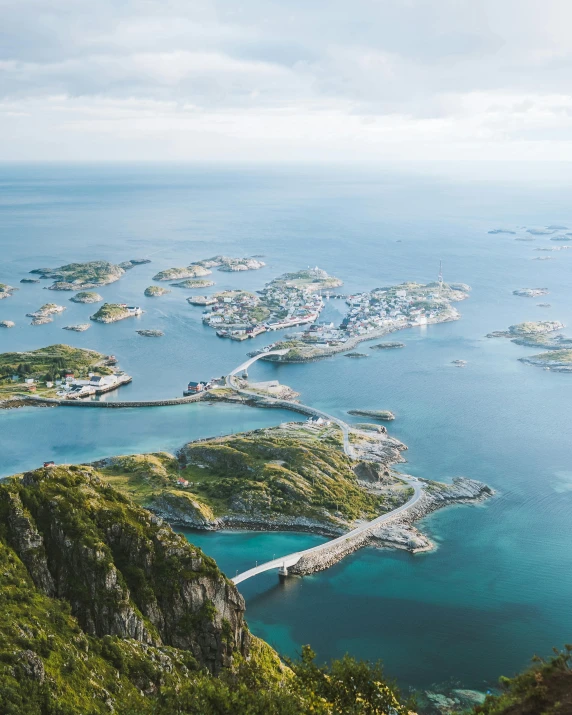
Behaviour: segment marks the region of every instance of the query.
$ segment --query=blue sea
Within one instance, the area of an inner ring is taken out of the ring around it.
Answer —
[[[247,344],[218,339],[201,321],[201,310],[184,301],[191,291],[176,288],[158,300],[142,296],[156,271],[223,253],[236,256],[264,254],[267,266],[259,271],[231,274],[214,271],[215,290],[237,287],[254,290],[282,272],[317,265],[344,280],[347,293],[410,280],[435,281],[442,260],[445,280],[471,284],[471,298],[457,305],[463,317],[456,322],[408,330],[392,336],[407,344],[401,351],[372,351],[368,360],[349,360],[342,355],[304,365],[257,364],[250,373],[258,379],[278,379],[301,393],[302,400],[344,418],[351,408],[388,409],[397,414],[388,431],[408,445],[406,472],[446,482],[459,475],[482,480],[495,489],[496,497],[479,506],[458,506],[435,513],[420,524],[438,545],[434,552],[414,556],[400,551],[364,549],[318,575],[280,581],[273,573],[242,583],[250,628],[285,654],[294,655],[308,642],[323,660],[345,654],[384,661],[387,672],[406,685],[422,688],[449,680],[480,690],[524,667],[534,653],[546,654],[572,637],[572,376],[531,367],[517,360],[536,351],[484,335],[524,320],[557,319],[572,327],[572,249],[544,253],[534,249],[566,245],[541,235],[524,242],[527,227],[572,226],[572,169],[567,166],[419,166],[370,168],[348,167],[227,167],[172,165],[0,165],[0,281],[20,288],[13,297],[0,302],[0,319],[15,320],[16,328],[0,331],[0,351],[26,350],[61,342],[115,354],[134,381],[107,399],[178,397],[188,381],[224,374],[243,360],[247,351],[276,339],[276,333]],[[293,414],[234,406],[201,404],[136,410],[26,409],[0,411],[0,476],[36,467],[46,460],[77,463],[115,454],[177,448],[191,439],[278,424]],[[86,333],[62,332],[63,325],[86,321],[95,307],[68,302],[70,294],[46,292],[42,286],[18,283],[33,268],[98,259],[115,262],[144,257],[153,262],[132,269],[118,282],[100,289],[105,300],[135,303],[146,311],[140,318],[109,325],[94,324]],[[229,576],[262,560],[318,543],[322,538],[304,533],[188,533],[188,538],[214,557]],[[25,315],[51,299],[68,307],[52,324],[32,327]],[[512,295],[513,289],[547,287],[549,295],[533,300]],[[340,320],[343,301],[330,300],[323,317]],[[134,331],[154,327],[166,333],[162,339],[143,338]],[[468,361],[464,370],[450,365],[455,358]],[[489,234],[498,227],[514,230],[516,234]]]

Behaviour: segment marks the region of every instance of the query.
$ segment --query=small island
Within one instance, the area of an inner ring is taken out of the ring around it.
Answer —
[[[516,232],[512,230],[500,228],[496,228],[488,231],[488,234],[496,235],[499,234],[509,234],[514,235]]]
[[[82,324],[78,324],[66,326],[62,328],[69,331],[80,332],[84,332],[88,330],[91,326],[89,323],[84,323]]]
[[[365,358],[369,357],[368,355],[364,353],[355,352],[345,353],[345,357],[354,358]]]
[[[228,272],[232,272],[254,270],[259,270],[267,264],[254,257],[246,257],[240,258],[218,255],[211,258],[196,262],[192,265],[202,266],[206,268],[218,268],[219,271]]]
[[[142,330],[137,330],[136,333],[142,336],[147,337],[161,337],[165,335],[162,331],[155,329],[144,329]]]
[[[39,310],[31,313],[26,313],[27,317],[33,318],[31,325],[40,325],[52,322],[54,320],[51,316],[63,313],[66,309],[65,307],[52,303],[46,303]]]
[[[545,295],[549,293],[548,289],[544,288],[530,288],[526,289],[522,289],[514,290],[513,295],[524,297],[539,297]]]
[[[512,338],[527,338],[542,335],[562,329],[565,325],[558,321],[529,321],[509,326],[508,330],[504,331],[494,331],[486,336],[488,338],[505,337]]]
[[[375,350],[389,349],[393,349],[404,348],[405,344],[401,342],[395,342],[387,341],[389,342],[384,342],[376,344],[377,345],[370,346],[370,349]]]
[[[141,315],[143,312],[141,308],[137,306],[128,306],[125,304],[116,304],[104,303],[94,315],[90,316],[90,320],[106,324],[116,322],[124,319]]]
[[[356,409],[352,410],[348,410],[348,414],[355,416],[367,417],[384,421],[391,421],[395,419],[395,415],[391,411],[385,410],[365,410]]]
[[[179,287],[192,289],[203,288],[211,287],[215,285],[215,282],[207,279],[188,279],[183,281],[171,284],[172,287]]]
[[[572,373],[572,348],[567,349],[555,349],[547,352],[532,356],[519,358],[519,361],[556,372],[567,372]],[[568,341],[572,344],[572,340]]]
[[[157,286],[149,286],[144,290],[144,295],[148,297],[159,297],[167,294],[171,292],[170,290],[163,287]]]
[[[40,278],[56,280],[53,284],[49,286],[49,290],[74,291],[98,287],[117,281],[125,272],[123,268],[105,261],[92,261],[84,263],[73,263],[55,268],[39,268],[29,272],[42,276]]]
[[[0,300],[8,298],[12,296],[13,294],[17,289],[9,285],[2,283],[0,283]]]
[[[104,301],[103,300],[102,296],[95,292],[84,291],[78,293],[70,298],[70,301],[77,303],[86,304],[92,304]]]
[[[11,328],[15,326],[15,322],[14,322],[10,320],[0,320],[0,327],[7,328]]]
[[[151,263],[151,259],[130,259],[119,264],[120,267],[125,270],[129,270],[134,267],[140,265]]]
[[[211,274],[212,271],[200,265],[194,265],[194,264],[187,267],[176,267],[163,270],[157,273],[152,279],[156,281],[162,281],[183,279],[200,277]]]
[[[24,278],[20,280],[20,283],[25,284],[36,284],[40,283],[40,280],[38,279],[28,278]]]

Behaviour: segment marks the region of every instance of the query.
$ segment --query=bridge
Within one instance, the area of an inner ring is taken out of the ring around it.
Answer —
[[[370,521],[350,531],[343,535],[318,546],[299,552],[292,553],[269,561],[248,570],[231,579],[235,585],[264,572],[277,568],[279,569],[279,575],[288,575],[288,569],[305,559],[307,560],[327,558],[329,552],[336,551],[341,554],[348,553],[353,550],[355,545],[361,545],[367,538],[372,530],[383,523],[391,521],[413,507],[419,500],[423,493],[423,484],[414,477],[407,477],[402,477],[414,490],[412,497],[405,503],[399,507]]]
[[[353,455],[353,449],[350,444],[349,435],[350,429],[347,423],[319,409],[298,403],[268,396],[263,396],[266,402],[276,407],[293,410],[305,415],[319,417],[335,424],[341,429],[343,436],[343,450],[346,455],[352,457]],[[272,355],[285,355],[288,351],[287,349],[264,352],[260,353],[241,364],[229,373],[226,377],[226,385],[238,393],[253,397],[260,399],[261,394],[238,386],[234,379],[238,374],[246,372],[250,366],[260,359]]]

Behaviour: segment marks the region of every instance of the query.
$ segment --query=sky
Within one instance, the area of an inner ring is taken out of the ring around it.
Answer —
[[[187,161],[361,162],[435,160],[572,160],[572,2],[568,0],[96,0],[0,0],[0,161],[142,160]]]

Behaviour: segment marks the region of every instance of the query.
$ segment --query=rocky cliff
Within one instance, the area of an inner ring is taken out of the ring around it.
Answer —
[[[40,469],[0,486],[0,510],[4,542],[23,563],[37,591],[45,596],[65,600],[85,634],[98,637],[115,636],[154,646],[166,645],[190,651],[199,664],[214,673],[231,665],[235,654],[247,656],[249,652],[249,636],[243,621],[244,601],[236,589],[219,570],[214,562],[157,517],[129,502],[127,498],[102,482],[93,468],[69,466]]]

